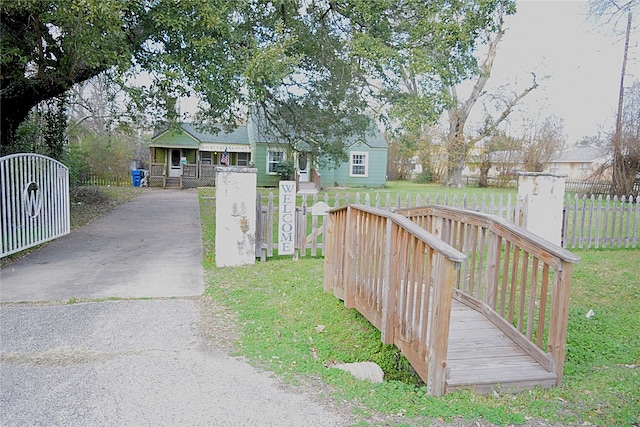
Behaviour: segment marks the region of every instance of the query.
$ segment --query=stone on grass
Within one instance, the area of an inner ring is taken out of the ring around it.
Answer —
[[[337,363],[331,366],[333,367],[350,373],[357,378],[363,380],[368,380],[374,383],[382,383],[384,378],[384,373],[380,367],[374,362],[357,362],[353,363]]]

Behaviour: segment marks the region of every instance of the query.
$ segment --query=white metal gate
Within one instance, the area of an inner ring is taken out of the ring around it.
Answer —
[[[6,256],[64,235],[70,233],[69,196],[69,172],[67,167],[56,160],[37,154],[14,154],[0,158],[0,205],[1,257]]]

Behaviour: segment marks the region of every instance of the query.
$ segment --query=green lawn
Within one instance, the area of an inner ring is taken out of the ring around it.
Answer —
[[[214,247],[215,225],[215,199],[200,197],[205,256],[204,263],[208,279],[207,294],[234,313],[240,335],[237,345],[239,353],[290,382],[304,384],[319,379],[330,386],[332,397],[353,407],[363,425],[379,425],[375,420],[392,416],[384,425],[424,425],[435,419],[447,421],[463,419],[469,422],[480,420],[497,425],[518,424],[541,419],[564,425],[634,426],[640,422],[640,250],[587,250],[575,251],[583,260],[574,268],[564,383],[562,387],[535,390],[514,394],[481,396],[469,391],[455,392],[442,397],[430,397],[394,346],[382,346],[379,332],[356,311],[345,309],[341,301],[323,292],[323,260],[306,258],[296,261],[283,257],[241,268],[216,268]],[[376,385],[354,379],[348,374],[325,366],[333,361],[348,362],[365,360],[376,361],[388,375],[385,383]],[[381,191],[422,192],[430,194],[469,194],[470,189],[453,190],[435,186],[418,186],[392,183]],[[214,195],[214,189],[203,189],[201,195]],[[488,194],[513,190],[487,189]],[[588,318],[584,315],[591,309],[596,315]]]

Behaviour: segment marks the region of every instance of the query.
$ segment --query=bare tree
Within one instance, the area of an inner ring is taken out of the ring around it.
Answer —
[[[517,159],[515,159],[519,154],[519,141],[503,132],[498,130],[493,133],[483,140],[482,146],[478,149],[476,155],[471,158],[471,164],[479,170],[478,186],[483,187],[489,187],[489,177],[491,169],[495,167],[500,168],[502,173],[505,168],[512,169]]]
[[[635,82],[631,87],[627,89],[624,106],[622,111],[619,135],[619,163],[614,171],[619,168],[618,179],[621,183],[617,193],[627,195],[632,194],[634,184],[636,177],[640,171],[640,82]]]
[[[526,129],[521,141],[521,148],[523,155],[523,161],[525,170],[531,172],[540,172],[544,171],[545,166],[551,159],[554,154],[563,150],[565,146],[565,140],[563,120],[555,115],[549,115],[549,116],[530,121],[526,125]]]
[[[591,0],[589,4],[590,8],[590,16],[598,20],[603,20],[608,23],[614,22],[617,26],[625,18],[624,47],[620,79],[616,123],[611,145],[612,149],[612,181],[614,194],[630,194],[633,189],[633,184],[637,170],[632,166],[636,161],[633,157],[634,150],[633,139],[626,135],[624,123],[625,87],[625,80],[628,57],[629,43],[633,19],[633,13],[640,9],[640,0],[619,1],[615,0]]]
[[[519,93],[514,93],[510,96],[494,97],[494,101],[501,101],[501,111],[494,117],[487,115],[483,128],[473,137],[465,134],[465,127],[472,109],[485,93],[485,87],[490,75],[497,52],[497,47],[505,33],[504,29],[494,34],[489,44],[487,53],[480,67],[480,72],[466,100],[460,100],[456,86],[447,87],[452,101],[452,106],[448,111],[448,131],[446,142],[448,156],[447,165],[447,174],[444,185],[450,187],[462,187],[462,173],[468,152],[476,143],[494,132],[502,122],[506,120],[520,101],[532,91],[538,87],[535,74],[531,73],[533,83]]]

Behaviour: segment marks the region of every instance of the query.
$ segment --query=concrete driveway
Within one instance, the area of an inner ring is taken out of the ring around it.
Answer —
[[[0,302],[50,301],[55,300],[112,298],[171,297],[197,296],[203,293],[202,248],[198,200],[196,191],[168,191],[149,189],[135,199],[122,205],[107,215],[77,230],[50,243],[0,271]]]
[[[320,398],[316,389],[287,390],[267,374],[252,367],[242,359],[231,357],[215,345],[220,337],[210,336],[225,328],[204,327],[201,296],[203,289],[201,258],[202,252],[197,192],[191,191],[169,191],[148,189],[136,199],[121,206],[110,214],[41,248],[0,271],[0,418],[2,426],[183,426],[340,426],[349,424],[350,417]]]

